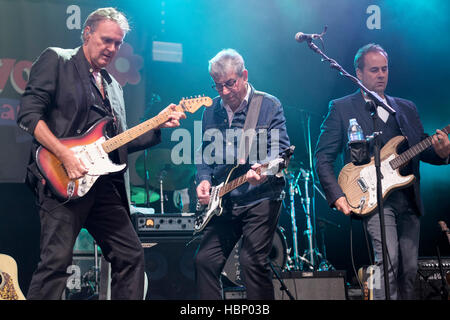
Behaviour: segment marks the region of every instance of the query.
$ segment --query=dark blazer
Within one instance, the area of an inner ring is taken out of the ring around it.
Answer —
[[[73,49],[47,48],[33,64],[27,86],[23,95],[17,121],[20,127],[32,135],[39,120],[44,120],[54,135],[58,138],[79,136],[89,129],[87,125],[89,110],[95,103],[95,98],[90,81],[90,66],[81,47]],[[103,69],[102,74],[107,83],[105,87],[112,108],[119,122],[118,131],[122,132],[127,129],[125,108],[122,89],[118,82]],[[160,130],[152,130],[118,149],[119,163],[127,163],[128,153],[147,148],[160,142]],[[35,141],[32,151],[32,156],[29,168],[32,174],[36,175],[36,167],[34,163],[35,151],[39,144]],[[128,187],[128,180],[126,175],[125,187]],[[125,192],[122,181],[121,191]]]
[[[208,180],[212,185],[216,185],[225,180],[233,166],[237,163],[237,156],[239,147],[238,142],[241,138],[242,130],[244,128],[250,103],[255,95],[263,95],[259,114],[255,129],[257,134],[246,164],[242,165],[234,171],[233,179],[246,173],[254,162],[264,163],[278,157],[280,153],[290,147],[290,141],[287,133],[285,116],[281,102],[275,97],[265,92],[257,91],[249,83],[249,100],[245,108],[235,113],[230,127],[227,113],[221,102],[220,96],[215,98],[211,107],[204,109],[202,120],[202,132],[203,140],[201,150],[201,162],[197,166],[197,182]],[[274,176],[270,176],[267,182],[259,185],[253,186],[249,184],[244,184],[232,191],[229,195],[233,202],[239,205],[247,205],[268,199],[279,199],[285,184],[284,178],[278,178]],[[207,159],[210,152],[205,152],[206,148],[210,149],[211,145],[215,146],[213,159]],[[239,132],[236,139],[230,135],[230,131]],[[261,156],[266,158],[255,157],[262,149]],[[233,162],[229,161],[229,156]]]
[[[314,161],[317,174],[326,196],[329,205],[332,206],[336,200],[344,194],[337,182],[336,174],[334,164],[339,154],[341,154],[344,165],[351,161],[349,150],[347,146],[348,141],[347,132],[350,118],[356,118],[363,130],[365,136],[372,134],[374,130],[373,120],[370,115],[370,111],[365,107],[365,100],[359,90],[353,94],[331,101],[329,105],[329,110],[326,118],[321,126],[321,130],[315,152]],[[409,147],[418,143],[427,137],[425,133],[415,105],[413,102],[403,99],[385,95],[389,105],[396,111],[395,118],[402,134],[406,137]],[[419,161],[421,160],[428,163],[438,165],[447,164],[446,160],[441,158],[437,155],[432,147],[430,147],[419,155],[413,158],[410,165],[412,171],[416,178],[413,187],[415,203],[420,213],[423,214],[423,206],[420,194],[420,182]]]

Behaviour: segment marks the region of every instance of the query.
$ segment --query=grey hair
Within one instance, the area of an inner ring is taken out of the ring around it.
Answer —
[[[95,31],[100,21],[109,20],[116,22],[125,34],[130,31],[130,29],[128,21],[124,14],[116,9],[111,7],[105,8],[100,8],[96,10],[89,14],[89,15],[85,21],[82,30],[81,39],[84,44],[86,38],[85,29],[88,25],[93,33]]]
[[[364,59],[365,55],[369,52],[378,52],[382,53],[388,60],[388,55],[387,53],[380,45],[372,43],[370,43],[360,48],[357,52],[354,59],[354,65],[355,71],[358,69],[363,70],[364,68]]]
[[[236,73],[238,76],[242,76],[244,69],[245,71],[244,59],[236,50],[232,49],[223,49],[218,53],[209,61],[209,65],[208,69],[209,73],[213,78],[219,77],[224,77],[227,73],[232,72]]]

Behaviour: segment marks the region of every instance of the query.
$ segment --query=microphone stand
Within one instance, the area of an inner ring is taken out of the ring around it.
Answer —
[[[374,153],[375,166],[376,170],[377,188],[377,200],[380,222],[383,263],[385,291],[385,299],[390,301],[390,292],[388,270],[388,265],[385,230],[383,205],[382,192],[382,185],[381,181],[382,179],[380,165],[380,142],[377,134],[375,134]],[[307,41],[309,48],[321,56],[322,56],[322,61],[326,61],[330,63],[330,67],[339,71],[341,75],[342,75],[353,81],[372,101],[375,106],[375,110],[372,114],[375,129],[377,111],[376,113],[376,106],[381,106],[391,114],[389,115],[395,115],[395,110],[385,103],[377,93],[366,88],[359,80],[359,79],[351,75],[340,66],[335,60],[328,57],[311,41],[314,39],[308,39]]]
[[[436,246],[439,270],[441,278],[441,286],[439,292],[442,300],[446,300],[450,299],[449,297],[449,293],[447,289],[447,284],[445,278],[445,273],[443,269],[442,261],[440,252],[439,245]]]
[[[269,264],[275,276],[279,282],[281,286],[280,289],[281,291],[285,291],[288,296],[290,300],[295,300],[295,299],[292,295],[282,279],[278,273],[273,266],[272,262],[269,262]]]

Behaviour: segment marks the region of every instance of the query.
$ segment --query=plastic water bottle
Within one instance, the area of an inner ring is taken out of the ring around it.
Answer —
[[[348,137],[348,141],[351,142],[356,141],[360,141],[365,139],[363,131],[361,127],[357,122],[355,118],[351,118],[353,119],[349,119]]]

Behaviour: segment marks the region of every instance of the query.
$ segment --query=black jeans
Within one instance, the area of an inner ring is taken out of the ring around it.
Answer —
[[[40,244],[41,248],[40,259],[37,269],[33,275],[27,296],[28,299],[60,299],[68,277],[67,268],[72,264],[73,246],[82,227],[86,228],[99,245],[106,260],[111,263],[111,299],[142,299],[144,288],[144,253],[139,239],[133,227],[127,211],[114,184],[109,177],[105,176],[99,178],[92,188],[84,197],[72,201],[60,207],[56,200],[41,192],[40,202],[41,206],[45,204],[45,208],[56,208],[49,211],[40,209],[41,229]]]
[[[282,201],[276,200],[264,200],[254,205],[245,207],[224,209],[223,214],[219,217],[215,216],[206,228],[195,259],[196,279],[198,294],[198,298],[204,300],[218,300],[223,298],[220,276],[229,255],[242,234],[242,246],[239,257],[243,280],[246,289],[247,299],[252,300],[274,300],[274,291],[272,279],[272,274],[269,263],[269,256],[272,246],[274,234],[277,226]]]

